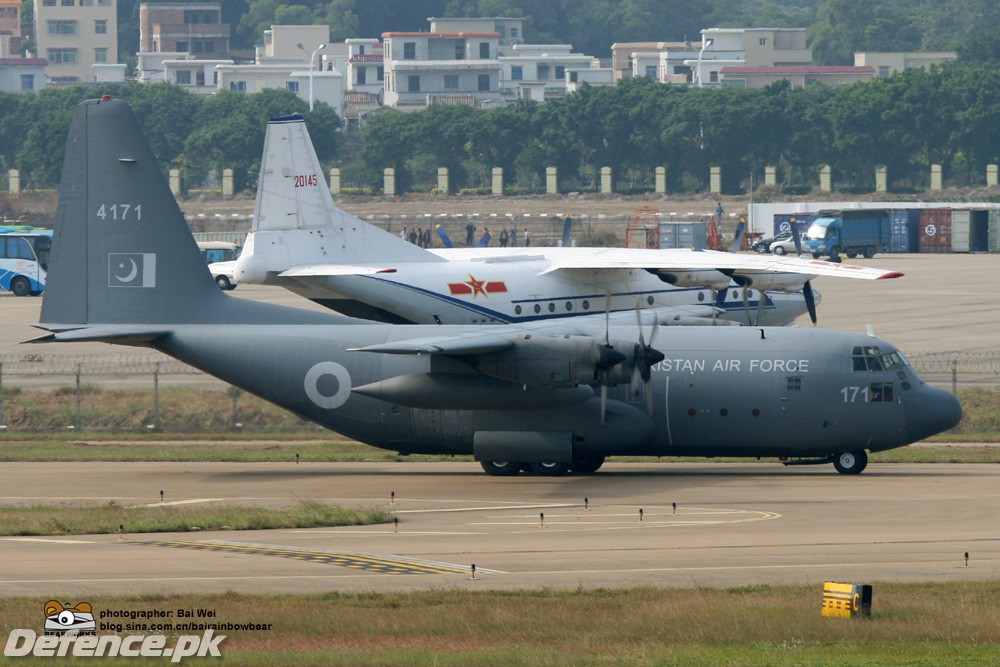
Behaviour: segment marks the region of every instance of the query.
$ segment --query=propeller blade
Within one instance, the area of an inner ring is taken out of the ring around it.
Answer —
[[[748,326],[752,325],[751,317],[750,312],[749,303],[748,286],[743,286],[741,291],[742,293],[742,299],[746,316]]]
[[[602,384],[600,388],[600,421],[601,425],[604,425],[606,420],[606,416],[608,389],[607,384]]]
[[[652,385],[651,380],[647,380],[644,384],[644,394],[646,406],[646,411],[648,416],[653,416],[654,412],[653,400]]]
[[[802,249],[800,236],[798,227],[798,223],[793,219],[791,222],[791,230],[792,236],[798,255],[801,256],[802,254]]]
[[[758,299],[757,318],[757,325],[759,326],[761,322],[766,306],[766,296],[763,290],[759,290],[758,294],[759,300]]]
[[[814,326],[817,324],[817,314],[815,298],[811,285],[811,281],[806,281],[803,287],[803,293],[808,313]]]
[[[630,394],[633,401],[639,394],[639,385],[642,380],[642,373],[639,361],[640,356],[637,350],[636,356],[637,362],[633,365],[632,376],[630,382]]]
[[[740,250],[744,234],[746,223],[746,217],[740,216],[736,229],[732,248],[731,252],[735,253]]]
[[[605,307],[605,325],[606,323],[605,332],[605,346],[610,348],[609,335],[610,304],[610,299],[612,293],[610,289],[606,290]]]

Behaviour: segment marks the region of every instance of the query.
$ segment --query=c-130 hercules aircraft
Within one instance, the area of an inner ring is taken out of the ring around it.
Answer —
[[[154,348],[348,437],[403,453],[473,454],[490,475],[509,475],[527,468],[545,475],[595,472],[609,455],[789,457],[800,463],[832,462],[841,473],[861,473],[868,453],[903,446],[956,425],[962,409],[953,395],[925,384],[892,344],[869,336],[818,328],[678,327],[609,326],[603,316],[503,325],[390,325],[234,298],[218,290],[128,106],[105,97],[80,104],[69,131],[50,266],[39,326],[50,332],[34,342],[96,341]]]

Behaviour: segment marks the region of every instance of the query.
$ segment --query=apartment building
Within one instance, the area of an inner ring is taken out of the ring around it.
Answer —
[[[772,67],[760,66],[755,67],[727,66],[719,70],[721,86],[760,88],[782,81],[788,81],[793,88],[801,88],[818,83],[826,85],[845,85],[858,82],[866,82],[875,78],[875,69],[871,67],[829,66],[776,66]]]
[[[500,35],[495,32],[458,32],[454,33],[389,32],[383,33],[384,77],[384,104],[389,107],[414,109],[441,103],[464,104],[479,106],[501,103],[500,75],[502,66],[498,58]]]
[[[689,59],[688,64],[694,68],[694,82],[698,85],[719,85],[721,81],[720,70],[724,67],[773,67],[810,66],[812,61],[812,51],[806,47],[806,30],[802,28],[712,28],[701,31],[703,48],[699,49],[697,57]]]
[[[22,0],[0,0],[0,59],[7,58],[17,58],[21,56],[21,10]]]
[[[230,55],[230,25],[222,23],[221,2],[176,2],[172,3],[142,3],[139,7],[140,46],[137,56],[137,79],[143,83],[166,81],[183,86],[193,92],[208,93],[215,91],[217,79],[213,69],[215,64],[232,62]]]
[[[70,85],[96,81],[93,64],[114,64],[118,63],[116,0],[36,0],[34,8],[35,16],[35,32],[38,55],[48,61],[46,72],[48,82],[54,85]]]
[[[511,47],[524,42],[524,18],[518,17],[445,18],[428,18],[431,33],[497,33],[499,36],[498,55],[509,55]]]

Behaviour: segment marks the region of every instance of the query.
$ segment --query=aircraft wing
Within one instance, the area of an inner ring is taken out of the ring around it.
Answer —
[[[359,275],[369,275],[381,273],[391,273],[397,270],[393,268],[378,266],[343,264],[331,264],[319,265],[317,264],[296,266],[286,270],[279,274],[280,277],[303,277],[326,276]]]
[[[547,254],[551,264],[543,273],[561,270],[585,269],[583,270],[633,268],[662,273],[714,270],[724,273],[788,273],[815,276],[832,276],[871,280],[902,277],[902,272],[845,263],[838,263],[809,258],[787,257],[742,253],[731,253],[707,250],[677,249],[664,250],[608,248],[576,248],[569,252]]]
[[[422,338],[402,340],[355,348],[349,348],[349,351],[359,351],[389,354],[420,355],[426,354],[433,355],[466,355],[485,354],[514,348],[516,333],[512,329],[506,335],[494,333],[483,335],[475,333],[465,335],[457,334],[433,336]]]

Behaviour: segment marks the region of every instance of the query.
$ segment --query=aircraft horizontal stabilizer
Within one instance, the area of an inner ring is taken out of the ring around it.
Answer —
[[[114,344],[127,345],[146,346],[156,340],[172,333],[172,331],[158,327],[133,326],[127,325],[119,326],[109,325],[80,328],[54,330],[47,334],[24,342],[29,343],[68,342],[105,342]]]

